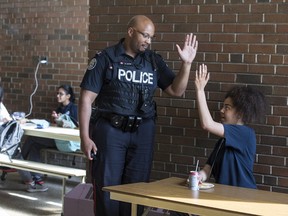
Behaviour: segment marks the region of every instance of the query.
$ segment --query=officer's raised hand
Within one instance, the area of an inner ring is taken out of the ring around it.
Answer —
[[[191,33],[187,35],[186,36],[185,40],[184,45],[182,50],[178,44],[176,44],[176,45],[178,52],[182,61],[185,63],[191,64],[193,61],[196,55],[198,46],[198,41],[196,40],[196,36]]]
[[[173,81],[171,85],[168,86],[165,90],[165,92],[171,96],[178,96],[178,97],[182,96],[185,91],[186,90],[189,78],[191,66],[194,59],[196,55],[198,46],[198,41],[196,40],[196,36],[195,36],[191,33],[187,35],[186,36],[185,40],[184,45],[182,50],[178,44],[176,44],[176,45],[179,55],[182,61],[182,64],[178,73]]]

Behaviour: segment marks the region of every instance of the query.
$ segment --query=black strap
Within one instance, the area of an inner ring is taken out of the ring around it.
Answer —
[[[223,144],[225,143],[225,138],[221,138],[218,142],[220,142],[220,144],[218,146],[214,159],[212,164],[211,167],[208,177],[207,182],[209,180],[213,169],[216,161],[217,159],[217,157]]]

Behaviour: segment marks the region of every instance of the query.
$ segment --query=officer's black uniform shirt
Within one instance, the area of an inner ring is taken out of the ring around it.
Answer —
[[[86,90],[88,90],[99,94],[105,79],[105,73],[109,64],[109,63],[103,53],[98,53],[90,62],[82,81],[80,87]],[[175,75],[170,68],[169,68],[160,55],[155,55],[155,61],[157,65],[159,78],[157,84],[163,91],[174,81]],[[115,47],[115,52],[117,56],[124,56],[127,58],[132,58],[126,54],[123,44],[124,39],[121,39],[119,43]],[[134,59],[137,63],[137,58],[142,58],[139,53]]]
[[[104,51],[99,53],[91,60],[81,83],[80,87],[86,90],[88,90],[100,95],[101,94],[101,90],[107,79],[107,73],[109,66],[110,68],[111,63],[107,57]],[[153,77],[153,86],[154,90],[157,86],[164,90],[174,81],[175,75],[168,67],[160,55],[154,54],[155,65],[148,67],[152,68],[156,66],[157,70],[157,77]],[[113,54],[115,59],[123,59],[123,61],[133,65],[136,69],[139,66],[146,56],[146,62],[147,64],[147,56],[145,53],[141,53],[137,54],[135,58],[133,58],[125,53],[125,50],[123,44],[124,39],[121,39],[119,43],[112,47],[115,49]],[[147,50],[146,53],[153,51]],[[151,66],[153,63],[149,60],[148,62],[151,62]],[[119,78],[118,80],[120,83],[121,81]],[[155,72],[152,71],[151,74]],[[117,75],[118,78],[121,77]],[[119,74],[119,70],[117,73]]]

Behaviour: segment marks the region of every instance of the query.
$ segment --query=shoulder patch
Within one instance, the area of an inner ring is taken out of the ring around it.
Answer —
[[[93,58],[90,62],[88,68],[88,70],[90,70],[94,69],[97,63],[97,62],[96,58]]]

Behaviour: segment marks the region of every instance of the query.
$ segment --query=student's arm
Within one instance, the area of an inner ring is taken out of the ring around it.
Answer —
[[[12,120],[12,119],[9,113],[6,108],[2,102],[0,102],[0,122],[4,123],[8,121]]]
[[[211,74],[207,72],[207,66],[203,64],[199,66],[199,71],[196,70],[195,84],[197,103],[199,116],[202,128],[218,136],[223,137],[224,137],[224,128],[222,123],[215,122],[212,117],[209,110],[204,89],[209,80]]]

